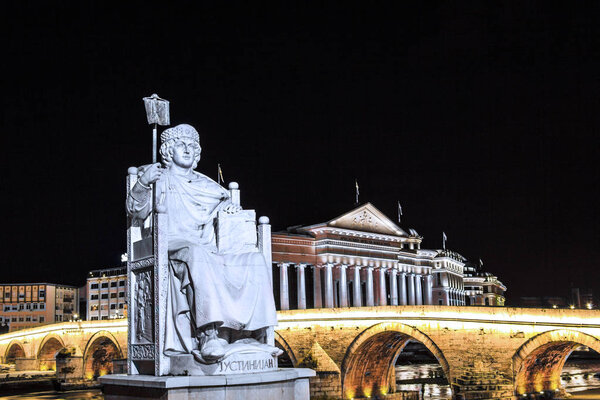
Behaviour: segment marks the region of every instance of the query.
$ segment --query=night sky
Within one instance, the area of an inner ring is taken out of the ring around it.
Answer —
[[[240,182],[243,205],[271,218],[273,229],[327,221],[354,207],[354,178],[360,183],[360,203],[368,201],[395,220],[398,199],[404,210],[402,228],[414,228],[424,237],[423,248],[441,248],[442,230],[448,235],[447,246],[474,261],[483,258],[486,268],[508,285],[507,302],[514,305],[520,296],[567,295],[570,284],[600,294],[599,173],[598,160],[600,121],[600,3],[568,2],[564,9],[549,8],[546,2],[403,3],[407,8],[375,6],[370,2],[309,7],[285,3],[280,8],[255,4],[164,2],[159,6],[103,2],[31,3],[16,1],[3,5],[1,126],[2,282],[52,282],[82,285],[89,270],[117,266],[125,249],[125,179],[127,167],[151,162],[151,133],[141,99],[155,92],[171,101],[171,124],[188,123],[199,129],[203,151],[198,170],[216,179],[217,163],[221,163],[225,179]]]

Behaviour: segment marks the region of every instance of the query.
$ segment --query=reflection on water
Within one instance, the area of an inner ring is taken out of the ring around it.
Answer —
[[[442,368],[439,364],[421,364],[417,365],[396,365],[397,390],[413,390],[422,391],[426,399],[444,400],[452,398],[450,385],[438,383],[429,383],[435,379],[444,376]],[[564,367],[561,377],[561,384],[565,387],[568,392],[577,392],[592,389],[600,388],[600,361],[577,361],[575,362],[567,362]],[[428,383],[418,383],[402,384],[402,381],[411,381],[417,379],[423,379],[428,381]]]
[[[397,365],[396,370],[397,390],[413,390],[422,391],[423,396],[428,399],[440,400],[451,399],[452,397],[451,389],[449,384],[433,383],[417,383],[403,384],[399,381],[408,381],[418,379],[426,379],[430,381],[436,379],[444,378],[443,370],[439,364],[419,364],[417,365]]]
[[[40,399],[45,400],[102,400],[103,396],[101,390],[97,389],[86,390],[63,392],[41,392],[0,397],[1,400],[36,400]]]
[[[568,392],[576,392],[589,389],[600,388],[600,361],[577,361],[570,363],[568,362],[564,367],[561,376],[561,384],[565,387]]]

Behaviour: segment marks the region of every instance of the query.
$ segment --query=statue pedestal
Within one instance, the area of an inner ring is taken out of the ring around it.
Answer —
[[[308,400],[310,395],[309,390],[309,378],[315,376],[315,372],[309,369],[301,368],[280,369],[276,371],[240,374],[203,376],[163,376],[159,377],[144,375],[106,375],[98,378],[103,385],[104,399],[109,400],[155,399],[174,400],[182,400],[191,398],[199,400],[237,400],[247,399],[266,400],[270,399],[279,400]]]

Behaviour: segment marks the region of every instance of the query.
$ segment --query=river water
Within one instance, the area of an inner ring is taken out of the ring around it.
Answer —
[[[420,364],[418,365],[404,365],[396,367],[397,389],[402,390],[416,390],[420,391],[423,386],[424,399],[431,400],[443,400],[452,399],[450,385],[435,383],[420,383],[402,384],[402,381],[421,379],[435,379],[444,376],[440,364]],[[593,389],[600,389],[600,376],[595,375],[600,373],[600,361],[586,362],[579,361],[565,364],[561,378],[561,384],[571,393]],[[84,390],[82,391],[60,392],[41,392],[0,397],[1,400],[32,400],[36,399],[51,400],[103,400],[101,390]]]
[[[396,367],[397,389],[402,390],[421,390],[423,385],[424,398],[435,400],[443,400],[452,398],[450,385],[443,384],[427,383],[423,384],[419,383],[403,384],[401,382],[406,380],[427,379],[436,378],[443,375],[442,367],[438,364],[421,364],[417,365],[402,365]],[[573,393],[593,389],[600,389],[600,369],[600,360],[595,360],[591,361],[585,361],[567,362],[561,375],[561,384],[566,388],[567,392]]]

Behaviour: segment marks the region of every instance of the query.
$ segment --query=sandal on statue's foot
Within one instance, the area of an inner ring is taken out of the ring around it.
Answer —
[[[215,337],[210,339],[203,344],[200,350],[200,354],[203,359],[207,362],[216,362],[224,356],[226,352],[227,341],[223,339]]]

